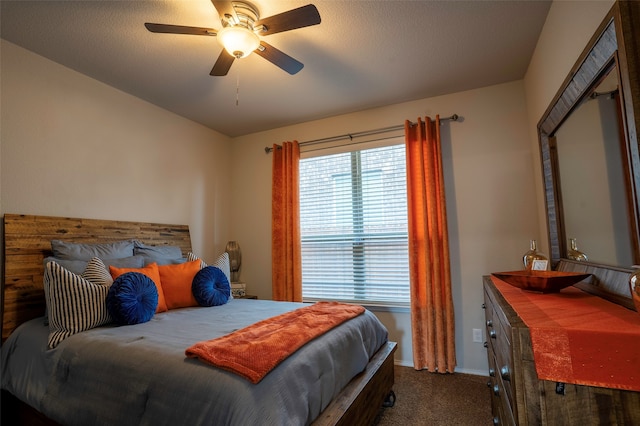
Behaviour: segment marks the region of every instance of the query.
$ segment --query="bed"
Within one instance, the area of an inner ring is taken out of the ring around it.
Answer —
[[[178,246],[184,254],[192,252],[188,226],[116,221],[5,214],[4,219],[4,262],[2,311],[2,414],[3,422],[14,424],[176,424],[253,424],[266,422],[270,424],[371,425],[384,402],[392,401],[394,343],[380,337],[373,315],[368,311],[339,325],[300,348],[255,385],[237,375],[185,356],[185,347],[204,339],[221,336],[265,318],[286,313],[308,305],[260,300],[234,299],[224,305],[211,308],[195,307],[176,309],[157,314],[148,322],[131,326],[105,325],[73,335],[47,351],[48,328],[44,324],[43,260],[51,254],[51,240],[90,243],[99,243],[133,239],[155,246]],[[344,343],[359,333],[362,341],[347,349]]]

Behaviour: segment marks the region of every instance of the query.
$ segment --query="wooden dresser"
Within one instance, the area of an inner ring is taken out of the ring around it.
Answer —
[[[492,395],[493,424],[504,425],[640,425],[640,392],[627,391],[607,388],[560,383],[538,379],[536,371],[529,329],[497,289],[489,276],[483,277],[485,318],[490,379],[488,385]]]

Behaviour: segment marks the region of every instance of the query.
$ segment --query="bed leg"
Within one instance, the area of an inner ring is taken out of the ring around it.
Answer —
[[[387,395],[383,403],[383,407],[388,408],[388,407],[392,407],[395,405],[396,397],[396,396],[393,390],[391,390]]]

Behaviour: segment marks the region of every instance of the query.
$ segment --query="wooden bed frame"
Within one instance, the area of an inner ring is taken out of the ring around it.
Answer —
[[[51,239],[89,243],[136,239],[148,244],[157,245],[165,244],[179,246],[185,255],[192,250],[188,226],[119,221],[10,214],[4,214],[4,274],[2,284],[2,341],[4,342],[14,329],[25,321],[44,315],[45,306],[43,286],[43,259],[52,255],[50,243]],[[394,368],[393,355],[396,349],[396,343],[388,341],[372,358],[364,371],[353,379],[319,416],[313,424],[317,426],[334,425],[371,425],[383,404],[392,393],[394,378]],[[3,389],[2,394],[2,422],[15,425],[56,424]]]

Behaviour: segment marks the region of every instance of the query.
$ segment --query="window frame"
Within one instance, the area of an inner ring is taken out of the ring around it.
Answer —
[[[396,136],[370,141],[353,143],[344,145],[324,147],[318,147],[314,146],[307,149],[301,148],[301,167],[303,161],[311,158],[324,157],[336,154],[352,153],[377,148],[405,145],[404,135],[400,136]],[[401,287],[404,289],[406,297],[404,301],[394,300],[384,300],[362,299],[356,298],[352,299],[319,297],[304,296],[304,281],[302,284],[303,302],[312,302],[324,300],[337,300],[347,302],[356,303],[382,311],[406,311],[410,305],[410,291],[408,253],[408,228],[403,236],[404,244],[406,244],[407,255],[406,268],[406,286]],[[357,163],[353,167],[360,168],[357,175],[360,179],[360,186],[362,183],[361,154],[356,155],[357,159],[353,159],[354,155],[350,154],[353,162]],[[406,191],[406,153],[404,153],[402,162],[405,166],[404,187]],[[301,168],[300,191],[303,192],[302,166]],[[405,203],[404,207],[406,216],[407,203],[406,192],[404,196]],[[303,239],[302,228],[302,216],[301,219],[301,240]],[[364,202],[364,197],[359,196],[360,203]],[[354,287],[357,285],[354,279]],[[303,200],[301,196],[301,205]],[[372,290],[375,291],[376,287]]]

